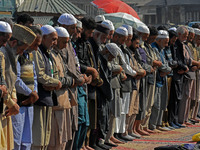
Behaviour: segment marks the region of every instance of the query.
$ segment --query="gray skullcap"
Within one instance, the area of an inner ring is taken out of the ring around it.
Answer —
[[[11,33],[12,33],[12,31],[11,27],[7,22],[1,21],[0,22],[0,32]]]
[[[128,30],[124,27],[120,27],[116,29],[115,32],[119,34],[124,36],[128,36]]]
[[[176,32],[177,30],[177,28],[176,27],[172,27],[167,30],[171,31],[171,30]]]
[[[76,26],[77,28],[81,28],[82,30],[82,22],[78,20],[77,21],[77,25]]]
[[[114,43],[107,43],[105,46],[111,54],[115,57],[117,57],[118,53],[118,51],[121,49]]]
[[[150,31],[148,27],[146,26],[140,26],[136,28],[137,31],[143,33],[150,34]]]
[[[200,35],[200,29],[196,28],[194,28],[194,31],[196,35]]]
[[[99,22],[103,22],[105,19],[106,18],[102,15],[97,15],[95,18],[95,22],[98,23]]]
[[[56,32],[55,28],[51,27],[53,26],[47,25],[45,25],[41,27],[42,35],[46,35],[50,34],[54,32]]]
[[[66,13],[62,14],[58,19],[58,22],[61,24],[68,25],[72,25],[77,24],[77,19],[71,14]]]
[[[160,30],[159,29],[157,38],[160,39],[164,39],[169,38],[169,35],[167,31],[165,30]]]
[[[131,35],[133,35],[133,30],[131,26],[129,25],[124,24],[124,25],[121,26],[124,27],[128,30],[128,34]]]
[[[113,23],[109,20],[104,20],[101,24],[106,27],[109,28],[110,31],[115,30]]]
[[[190,33],[195,33],[194,29],[193,28],[188,26],[187,28]]]

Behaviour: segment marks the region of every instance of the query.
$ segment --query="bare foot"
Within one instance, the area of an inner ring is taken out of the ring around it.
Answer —
[[[147,132],[143,130],[137,130],[137,134],[138,133],[141,135],[145,136],[149,136],[151,135]]]
[[[111,141],[117,144],[125,144],[125,143],[117,139],[113,136],[110,138],[110,142]]]
[[[151,134],[151,133],[155,133],[155,132],[147,128],[144,128],[144,132],[145,131]]]
[[[88,146],[86,146],[86,149],[89,150],[94,150],[94,149]]]

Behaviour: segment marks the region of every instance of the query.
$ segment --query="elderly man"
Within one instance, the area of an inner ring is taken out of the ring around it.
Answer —
[[[50,51],[53,46],[57,44],[57,41],[58,37],[56,31],[52,26],[48,25],[45,25],[41,28],[42,32],[42,44],[40,45],[38,50],[33,52],[35,66],[38,82],[38,92],[39,98],[38,100],[34,105],[33,134],[33,139],[32,150],[44,149],[48,146],[50,138],[51,130],[52,105],[54,107],[54,103],[52,97],[52,92],[55,88],[57,90],[62,87],[62,83],[57,79],[58,74],[56,74],[57,71],[55,67],[56,67],[52,58],[50,54]]]
[[[189,116],[189,112],[191,104],[191,101],[196,99],[195,92],[196,94],[195,88],[196,90],[196,83],[195,85],[196,76],[195,72],[198,68],[198,66],[196,65],[191,65],[189,66],[189,70],[186,74],[185,72],[186,76],[185,78],[184,76],[183,85],[183,95],[184,93],[183,99],[182,99],[180,104],[180,108],[178,111],[178,122],[181,124],[191,125],[191,122],[190,124],[188,118]],[[193,49],[192,43],[195,35],[194,30],[193,28],[188,27],[189,35],[188,33],[187,41],[184,43],[186,44],[185,46],[187,55],[184,56],[187,56],[187,59],[191,59],[194,61],[195,61],[194,58],[195,57],[193,54],[195,49]],[[196,62],[197,64],[199,63],[197,62]]]
[[[3,69],[3,72],[5,76],[5,80],[7,85],[8,91],[8,96],[6,101],[15,101],[8,105],[8,109],[6,113],[6,116],[12,115],[18,113],[20,107],[14,103],[18,101],[17,100],[15,85],[15,82],[17,78],[17,58],[20,53],[22,55],[24,50],[28,48],[33,42],[35,40],[36,36],[30,29],[26,27],[21,25],[15,24],[13,28],[13,32],[12,36],[10,40],[6,46],[1,48],[1,50],[4,56],[5,65]],[[5,136],[5,140],[7,140],[11,143],[7,145],[8,150],[9,149],[12,149],[13,142],[10,138],[9,140],[6,138],[11,137],[12,137],[12,133],[13,134],[11,130],[7,130],[7,134],[9,134],[8,136],[4,135]],[[21,36],[22,33],[25,36]],[[12,108],[13,106],[14,108],[14,109]],[[5,119],[6,120],[10,118]],[[10,126],[11,128],[13,127],[11,126]]]
[[[178,115],[179,103],[180,103],[183,96],[183,83],[184,73],[189,71],[187,65],[191,63],[189,59],[188,61],[185,57],[185,51],[184,53],[185,46],[184,42],[187,40],[188,32],[187,28],[183,26],[182,26],[177,29],[178,38],[175,43],[174,49],[172,49],[173,59],[178,62],[178,66],[177,67],[173,69],[173,76],[171,86],[170,94],[170,98],[168,106],[168,117],[169,125],[175,128],[178,128],[183,127],[182,125],[178,124]]]
[[[149,123],[149,127],[151,130],[155,130],[156,128],[160,130],[165,130],[160,127],[162,124],[162,119],[163,113],[167,106],[168,97],[167,84],[167,76],[165,76],[171,72],[171,68],[169,67],[165,57],[164,50],[165,47],[168,46],[169,40],[169,36],[167,31],[163,30],[159,30],[158,33],[158,35],[156,39],[156,42],[152,43],[152,47],[158,54],[157,56],[162,63],[162,65],[158,67],[158,71],[156,73],[156,84],[154,101],[151,112],[152,112],[150,118]]]
[[[125,132],[125,128],[126,114],[128,114],[130,98],[130,92],[132,92],[132,85],[131,78],[136,76],[136,72],[131,68],[130,63],[131,56],[128,51],[126,47],[124,46],[128,36],[128,30],[124,27],[120,27],[115,30],[115,31],[112,42],[116,43],[121,49],[120,49],[119,53],[120,57],[123,62],[122,68],[123,68],[127,77],[126,81],[123,81],[122,84],[122,100],[121,98],[122,103],[121,108],[121,112],[119,117],[116,117],[116,124],[115,133],[117,133],[119,137],[125,140],[133,140],[133,137],[126,137],[121,134]]]
[[[7,107],[11,109],[9,110],[13,113],[9,115],[17,114],[19,111],[19,106],[16,104],[17,103],[10,98],[9,99],[3,98],[8,94],[5,84],[6,86],[5,79],[5,72],[3,72],[3,68],[5,71],[5,62],[4,57],[2,52],[0,52],[0,56],[1,66],[0,64],[1,70],[1,78],[0,95],[1,99],[0,100],[0,131],[2,135],[0,139],[1,143],[0,144],[0,148],[3,150],[12,149],[14,148],[13,143],[13,136],[11,118],[9,117],[5,118],[4,116],[6,115],[5,112],[5,108],[7,105]],[[1,21],[0,22],[0,47],[4,46],[5,47],[8,40],[11,38],[12,34],[12,30],[10,26],[7,22]],[[12,112],[11,110],[12,107]],[[9,132],[10,134],[7,133]]]
[[[140,45],[138,49],[140,57],[138,57],[138,61],[141,65],[144,70],[145,68],[145,72],[146,70],[147,75],[154,72],[155,71],[155,67],[152,66],[147,63],[148,54],[146,49],[147,49],[144,44],[144,43],[147,39],[149,36],[150,32],[148,27],[146,26],[140,26],[136,29],[137,31],[137,35],[139,36],[140,40]],[[140,109],[139,113],[136,118],[136,120],[134,126],[134,133],[138,135],[149,135],[149,133],[145,131],[141,128],[141,122],[145,117],[147,102],[147,94],[146,96],[147,92],[148,94],[147,89],[148,91],[146,82],[147,78],[148,77],[142,78],[140,82],[141,82],[140,91],[141,91],[140,98]]]
[[[35,70],[35,65],[33,59],[32,51],[37,50],[39,45],[41,44],[42,38],[42,34],[40,29],[35,26],[31,26],[32,31],[36,34],[36,38],[32,45],[28,47],[28,49],[24,51],[23,55],[22,55],[18,57],[17,68],[17,79],[15,85],[16,90],[17,94],[18,103],[20,107],[20,111],[18,115],[12,116],[13,130],[14,133],[18,133],[19,134],[14,134],[14,149],[29,149],[31,148],[32,140],[32,134],[33,114],[33,103],[38,100],[37,87],[37,78]]]
[[[151,111],[154,101],[155,88],[156,80],[156,72],[150,72],[146,77],[147,83],[146,81],[147,91],[147,101],[145,111],[145,117],[142,121],[141,124],[143,128],[143,130],[149,133],[152,133],[152,131],[148,129],[149,119],[150,119]],[[144,44],[145,45],[145,49],[144,49],[146,53],[147,57],[147,64],[153,67],[154,68],[159,67],[163,64],[162,63],[161,61],[158,61],[158,59],[156,55],[156,53],[152,47],[151,44],[154,43],[158,35],[158,32],[156,28],[152,26],[153,27],[149,27],[149,29],[150,33],[148,38],[147,39]]]
[[[73,42],[71,38],[77,34],[77,20],[74,16],[70,14],[64,13],[59,17],[58,22],[60,26],[65,28],[68,31],[69,35],[69,40],[65,48],[63,48],[60,52],[61,55],[65,64],[68,69],[68,75],[72,76],[75,80],[75,86],[70,88],[69,92],[71,93],[70,95],[70,99],[75,101],[76,104],[77,102],[77,90],[76,86],[79,85],[81,85],[85,83],[85,80],[86,76],[81,75],[80,70],[80,66],[78,58],[74,49],[75,47],[76,49],[76,44]],[[78,132],[78,107],[75,103],[74,106],[72,106],[72,108],[69,113],[73,114],[72,115],[71,121],[72,119],[72,132],[70,136],[69,135],[69,140],[66,145],[66,150],[71,149],[72,149],[74,141],[75,133],[77,130]]]
[[[51,55],[57,67],[59,79],[60,80],[62,84],[62,88],[53,92],[53,100],[55,104],[56,105],[52,107],[52,116],[51,127],[52,125],[51,132],[50,141],[48,146],[48,150],[53,150],[55,149],[60,150],[64,150],[67,142],[72,139],[67,138],[70,136],[68,135],[71,131],[69,130],[72,130],[71,126],[71,122],[70,117],[68,120],[68,115],[67,115],[71,106],[69,99],[68,88],[69,87],[73,85],[73,78],[68,76],[67,73],[67,69],[64,64],[61,56],[59,51],[64,48],[65,48],[69,40],[69,35],[65,28],[61,27],[55,27],[56,31],[58,35],[58,43],[53,49]]]

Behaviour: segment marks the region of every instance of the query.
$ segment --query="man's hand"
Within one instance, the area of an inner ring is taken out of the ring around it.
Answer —
[[[153,66],[155,66],[159,67],[163,64],[162,63],[161,61],[154,60],[153,62]]]
[[[17,103],[15,104],[14,105],[14,106],[10,108],[8,108],[5,112],[6,117],[13,115],[15,115],[19,113],[19,109],[20,109],[19,105]]]
[[[87,76],[85,73],[83,78],[85,79],[85,83],[88,84],[90,84],[92,81],[92,75]]]
[[[176,73],[180,74],[184,74],[186,72],[183,70],[178,70],[178,72]]]
[[[113,76],[119,74],[123,71],[123,69],[120,65],[120,70],[116,72],[113,72],[112,74]]]
[[[39,98],[39,97],[36,91],[33,91],[29,96],[29,98],[23,101],[22,102],[23,105],[26,105],[35,103]]]
[[[197,70],[199,68],[197,66],[193,66],[191,69],[193,72]]]
[[[60,90],[58,89],[62,88],[62,83],[59,81],[58,85],[54,88],[57,90]]]
[[[146,71],[144,69],[144,72],[142,76],[143,77],[147,76],[146,75]]]
[[[189,71],[189,69],[190,68],[186,67],[187,68],[185,72],[185,73]]]
[[[122,73],[123,75],[122,81],[125,81],[127,78],[126,74],[124,73]]]
[[[0,85],[0,89],[2,90],[2,97],[6,96],[8,94],[7,89],[8,88],[4,85]]]
[[[153,67],[151,67],[151,73],[155,72],[155,68]]]

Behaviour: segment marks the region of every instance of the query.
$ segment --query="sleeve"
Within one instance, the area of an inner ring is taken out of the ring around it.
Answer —
[[[119,61],[120,59],[120,64],[124,70],[126,74],[130,75],[131,76],[135,76],[136,75],[136,71],[131,68],[131,66],[126,63],[124,56],[122,52],[119,53],[119,59],[120,57]]]
[[[21,75],[21,69],[20,64],[21,63],[17,62],[17,79],[15,85],[15,87],[18,93],[23,94],[27,96],[31,94],[32,90],[24,83],[20,77]]]
[[[56,87],[58,85],[59,81],[58,79],[55,79],[46,74],[45,73],[45,65],[41,55],[39,51],[35,51],[34,53],[33,51],[33,56],[35,64],[35,68],[37,76],[38,82],[46,86],[52,86]]]

